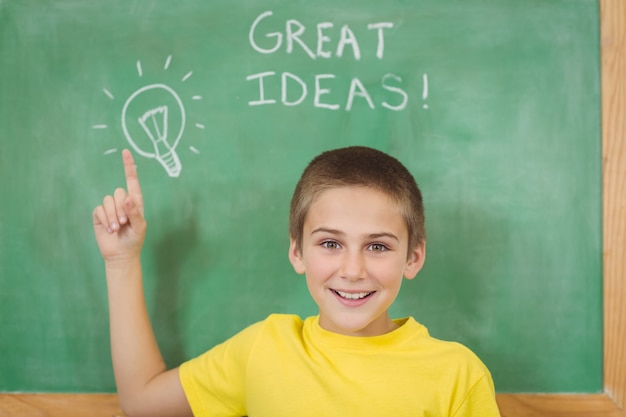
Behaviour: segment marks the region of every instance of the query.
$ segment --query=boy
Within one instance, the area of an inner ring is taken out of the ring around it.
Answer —
[[[491,375],[479,359],[463,346],[430,338],[426,329],[412,318],[392,320],[387,312],[398,294],[402,280],[414,278],[425,262],[425,232],[421,193],[409,171],[393,157],[367,147],[352,147],[323,152],[308,165],[297,185],[291,202],[289,259],[297,273],[305,275],[309,291],[319,308],[319,316],[303,319],[290,315],[273,315],[253,325],[218,346],[170,371],[166,370],[146,312],[142,286],[140,252],[146,231],[142,196],[131,152],[123,152],[128,191],[119,188],[94,210],[94,228],[98,244],[105,261],[109,297],[112,352],[115,377],[122,407],[129,416],[265,416],[270,417],[321,416],[423,416],[486,417],[499,416]]]

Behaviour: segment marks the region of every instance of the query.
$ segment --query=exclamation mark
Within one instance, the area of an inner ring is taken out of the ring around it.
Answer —
[[[423,87],[422,98],[425,102],[428,97],[428,78],[427,74],[423,74]],[[424,103],[423,106],[424,109],[428,109],[429,107],[427,103]]]

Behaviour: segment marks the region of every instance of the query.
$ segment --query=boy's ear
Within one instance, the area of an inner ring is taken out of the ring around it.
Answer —
[[[422,268],[424,264],[425,260],[426,252],[426,243],[422,242],[417,245],[409,254],[405,268],[404,273],[404,277],[407,279],[413,279]]]
[[[297,245],[294,239],[290,237],[289,259],[296,273],[300,274],[304,274],[305,272],[304,262],[303,261],[301,251],[297,247]]]

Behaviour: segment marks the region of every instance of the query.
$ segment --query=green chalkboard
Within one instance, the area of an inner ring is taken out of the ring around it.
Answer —
[[[37,1],[3,0],[0,7],[0,391],[85,392],[114,390],[109,353],[106,293],[103,265],[92,234],[91,212],[105,194],[124,184],[120,150],[133,149],[144,189],[149,229],[143,256],[149,310],[167,362],[175,366],[274,311],[308,315],[317,312],[301,277],[294,273],[288,261],[287,215],[290,195],[304,165],[322,150],[356,144],[372,146],[398,157],[413,172],[423,190],[427,215],[428,253],[425,268],[415,281],[406,282],[392,313],[396,316],[414,315],[438,338],[458,340],[470,346],[491,368],[499,392],[597,392],[602,390],[602,299],[599,15],[597,0],[336,1],[241,0]]]

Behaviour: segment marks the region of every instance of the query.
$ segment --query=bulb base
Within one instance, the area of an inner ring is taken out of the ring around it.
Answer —
[[[178,155],[172,150],[172,151],[162,154],[157,155],[156,159],[158,160],[165,169],[167,173],[170,177],[178,177],[182,169],[182,166],[179,159]]]

